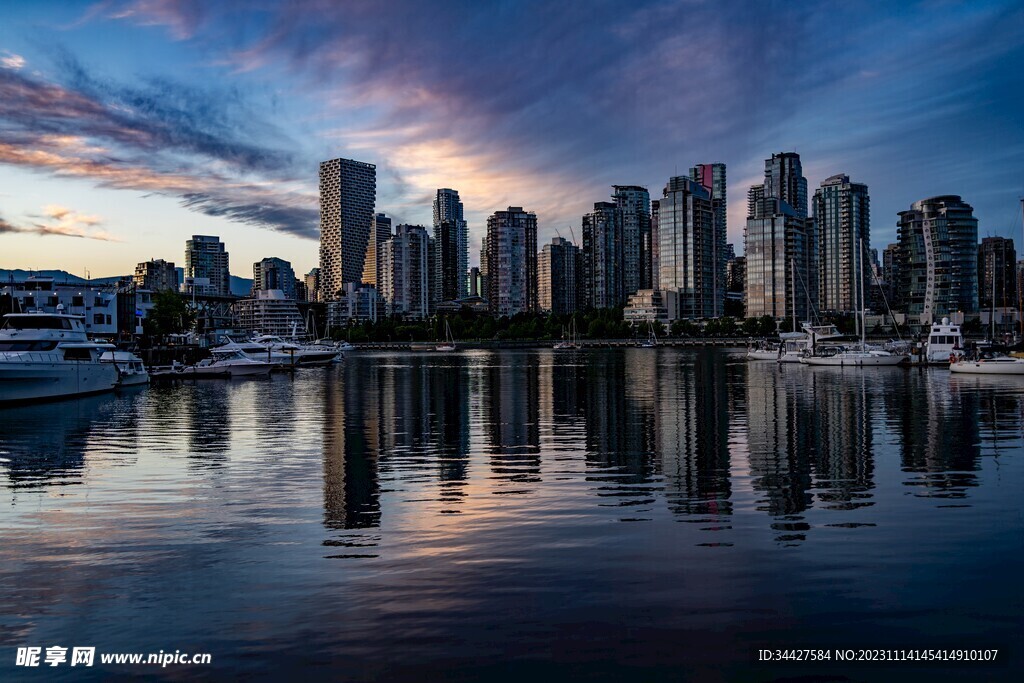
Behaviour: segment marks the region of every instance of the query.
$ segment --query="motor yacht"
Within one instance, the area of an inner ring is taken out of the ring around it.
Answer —
[[[118,373],[118,379],[117,386],[122,387],[149,384],[150,378],[141,358],[130,352],[112,350],[103,352],[100,358],[100,362],[113,364]]]
[[[56,314],[35,312],[4,315],[4,324],[0,330],[0,403],[62,398],[109,391],[114,388],[118,380],[118,372],[112,364],[101,362],[100,357],[104,352],[115,349],[114,345],[91,342],[87,336],[82,316],[64,314],[60,306]]]
[[[300,365],[325,365],[337,360],[342,351],[336,347],[327,346],[315,344],[311,345],[304,345],[293,342],[288,342],[277,336],[271,335],[261,335],[252,339],[253,343],[269,349],[273,353],[284,354],[291,360],[289,364]]]
[[[948,364],[958,359],[964,355],[965,342],[959,325],[951,323],[949,317],[943,317],[940,323],[933,323],[931,327],[924,351],[924,362],[934,364]]]
[[[820,325],[815,326],[805,322],[802,326],[803,332],[780,333],[780,342],[781,350],[776,353],[775,359],[781,363],[799,363],[803,357],[813,354],[820,343],[839,338],[843,336],[834,324]]]
[[[213,356],[202,360],[194,365],[183,365],[176,363],[169,368],[154,371],[153,376],[157,378],[229,378],[259,376],[267,376],[275,365],[271,362],[252,359],[237,349],[226,349],[222,346],[211,350]]]

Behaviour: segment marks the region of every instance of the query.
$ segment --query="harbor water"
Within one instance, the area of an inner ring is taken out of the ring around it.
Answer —
[[[739,351],[657,349],[521,350],[438,353],[354,353],[338,364],[248,380],[167,383],[114,394],[0,410],[0,680],[109,680],[139,674],[165,679],[334,680],[777,680],[1014,680],[1023,662],[1024,377],[954,376],[940,368],[823,368],[746,362]],[[98,652],[205,652],[213,662],[189,667],[101,666],[36,670],[14,667],[16,647],[95,646]],[[996,662],[759,662],[760,649],[998,648]]]

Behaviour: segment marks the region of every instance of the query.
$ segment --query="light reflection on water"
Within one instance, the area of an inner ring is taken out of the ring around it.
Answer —
[[[455,668],[454,680],[538,675],[593,679],[706,677],[748,680],[820,670],[755,663],[757,647],[1005,647],[1020,643],[1023,380],[955,377],[942,370],[808,368],[744,362],[738,353],[629,349],[556,354],[550,351],[467,352],[460,354],[354,354],[342,364],[259,380],[179,384],[0,412],[0,643],[9,666],[15,645],[83,644],[109,651],[207,651],[214,654],[213,675],[242,671],[253,677],[424,678]],[[1010,669],[989,667],[984,675],[999,678]],[[931,667],[928,675],[953,675],[956,670]],[[126,670],[90,671],[97,679]]]

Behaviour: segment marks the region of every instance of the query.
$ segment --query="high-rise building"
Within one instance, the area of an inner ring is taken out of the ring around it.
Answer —
[[[716,290],[727,290],[727,283],[723,284],[717,281],[719,277],[724,277],[728,260],[736,256],[732,246],[727,244],[728,235],[727,224],[726,164],[719,163],[699,164],[690,169],[690,177],[707,190],[711,198],[714,224],[714,236]]]
[[[902,311],[902,302],[900,294],[899,255],[899,247],[898,243],[888,244],[882,253],[882,272],[881,276],[884,284],[884,291],[889,307],[894,311]]]
[[[799,156],[794,153],[773,154],[765,163],[765,184],[751,187],[748,193],[748,214],[744,234],[746,265],[746,315],[750,317],[772,316],[777,319],[788,318],[801,321],[811,320],[817,301],[817,263],[813,222],[807,218],[806,180],[803,176]]]
[[[913,323],[927,324],[955,312],[973,313],[978,311],[979,288],[978,277],[978,221],[973,215],[973,208],[954,195],[934,197],[914,202],[909,210],[900,212],[898,225],[900,288],[905,310]]]
[[[376,213],[373,218],[371,228],[363,270],[362,279],[363,283],[377,287],[380,275],[379,260],[380,245],[391,237],[392,227],[391,218],[382,213]],[[346,290],[346,297],[350,290]]]
[[[726,276],[727,293],[743,293],[745,288],[746,272],[746,260],[745,256],[735,256],[727,261]]]
[[[184,275],[188,292],[200,295],[231,296],[229,265],[229,255],[219,237],[213,236],[193,235],[192,239],[186,241]]]
[[[624,304],[626,299],[623,270],[624,262],[622,213],[614,202],[596,202],[592,212],[584,215],[582,222],[583,241],[582,254],[583,267],[582,278],[586,307],[599,309],[616,307]]]
[[[620,216],[622,236],[621,241],[621,267],[624,297],[651,286],[651,269],[651,220],[650,197],[646,187],[632,185],[614,185],[612,198]]]
[[[320,287],[320,268],[314,267],[304,277],[308,301],[315,302],[319,301]]]
[[[275,290],[280,290],[286,299],[296,300],[295,279],[294,270],[289,262],[275,257],[269,257],[253,264],[253,275],[252,296],[256,298],[258,291]]]
[[[468,225],[464,218],[463,206],[457,190],[443,188],[437,190],[433,205],[433,215],[434,237],[438,252],[438,284],[441,301],[445,301],[464,298],[468,295]]]
[[[399,315],[412,319],[427,319],[432,313],[432,294],[431,287],[434,277],[434,241],[423,226],[403,225],[396,226],[394,235],[381,245],[381,269],[382,279],[380,291],[389,315]]]
[[[137,264],[133,280],[136,287],[140,289],[147,289],[153,291],[172,290],[177,292],[179,285],[177,271],[174,262],[168,262],[162,259],[155,259]]]
[[[980,245],[978,259],[979,289],[979,308],[983,311],[995,308],[1017,308],[1019,303],[1017,299],[1016,255],[1013,240],[999,236],[983,238]]]
[[[851,182],[848,176],[839,174],[826,179],[815,192],[813,199],[814,225],[817,233],[819,298],[820,308],[824,311],[845,313],[863,310],[865,302],[861,298],[861,290],[867,298],[874,287],[870,257],[870,215],[867,185]]]
[[[577,300],[577,278],[576,267],[579,260],[579,248],[564,238],[555,237],[550,244],[546,244],[538,256],[537,275],[538,306],[540,311],[557,315],[572,313],[578,309]]]
[[[725,264],[720,257],[725,251],[723,239],[718,245],[711,195],[705,187],[688,177],[678,176],[669,179],[658,202],[657,232],[658,240],[659,290],[675,292],[678,296],[677,316],[681,318],[714,318],[724,314],[725,293]]]
[[[303,321],[294,298],[286,296],[284,292],[276,288],[256,290],[252,297],[238,300],[233,306],[240,329],[262,332],[264,334],[283,336],[290,335],[303,328]]]
[[[373,221],[376,192],[376,172],[373,164],[340,158],[321,162],[319,173],[320,205],[320,269],[321,301],[331,301],[338,297],[345,283],[360,283],[363,274]]]
[[[469,269],[469,297],[479,297],[483,296],[484,289],[482,275],[480,267],[473,267]]]
[[[489,309],[494,316],[512,316],[519,313],[536,311],[537,305],[536,277],[537,261],[537,223],[536,214],[524,211],[522,207],[509,206],[507,210],[495,212],[488,219],[485,246],[486,269],[485,280]]]

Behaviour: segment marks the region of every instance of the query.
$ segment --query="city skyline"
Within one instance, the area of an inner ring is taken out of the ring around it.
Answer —
[[[922,198],[956,193],[974,206],[981,236],[1019,237],[1024,138],[1013,114],[1021,109],[1024,10],[1011,3],[973,3],[931,13],[927,4],[889,9],[691,4],[592,5],[583,27],[574,8],[525,4],[499,10],[502,20],[480,25],[495,9],[464,6],[442,23],[428,5],[401,7],[384,18],[361,4],[327,16],[301,1],[282,11],[244,11],[230,21],[220,7],[170,1],[29,5],[8,9],[0,34],[0,212],[7,268],[58,268],[101,275],[128,273],[143,258],[181,259],[180,242],[193,234],[216,234],[233,247],[236,270],[273,253],[305,273],[317,264],[317,164],[338,157],[361,159],[379,166],[377,209],[400,223],[430,225],[431,197],[438,188],[459,188],[469,225],[471,265],[475,263],[488,215],[512,204],[537,213],[540,244],[571,227],[617,183],[656,189],[695,159],[721,160],[730,168],[729,243],[742,244],[747,188],[758,181],[764,157],[783,149],[800,153],[809,188],[839,173],[872,187],[873,247],[895,242],[897,213]],[[674,69],[685,75],[689,86],[644,107],[635,106],[640,90]],[[553,49],[543,57],[495,45],[495,33],[508,29]],[[762,56],[776,35],[793,37],[794,57]],[[591,24],[605,36],[598,54],[572,61],[581,40],[592,44]],[[434,49],[439,36],[464,45],[455,56]],[[520,83],[522,87],[495,91],[497,80]],[[381,39],[402,46],[381,55]],[[912,33],[891,30],[905,23],[916,27]]]

